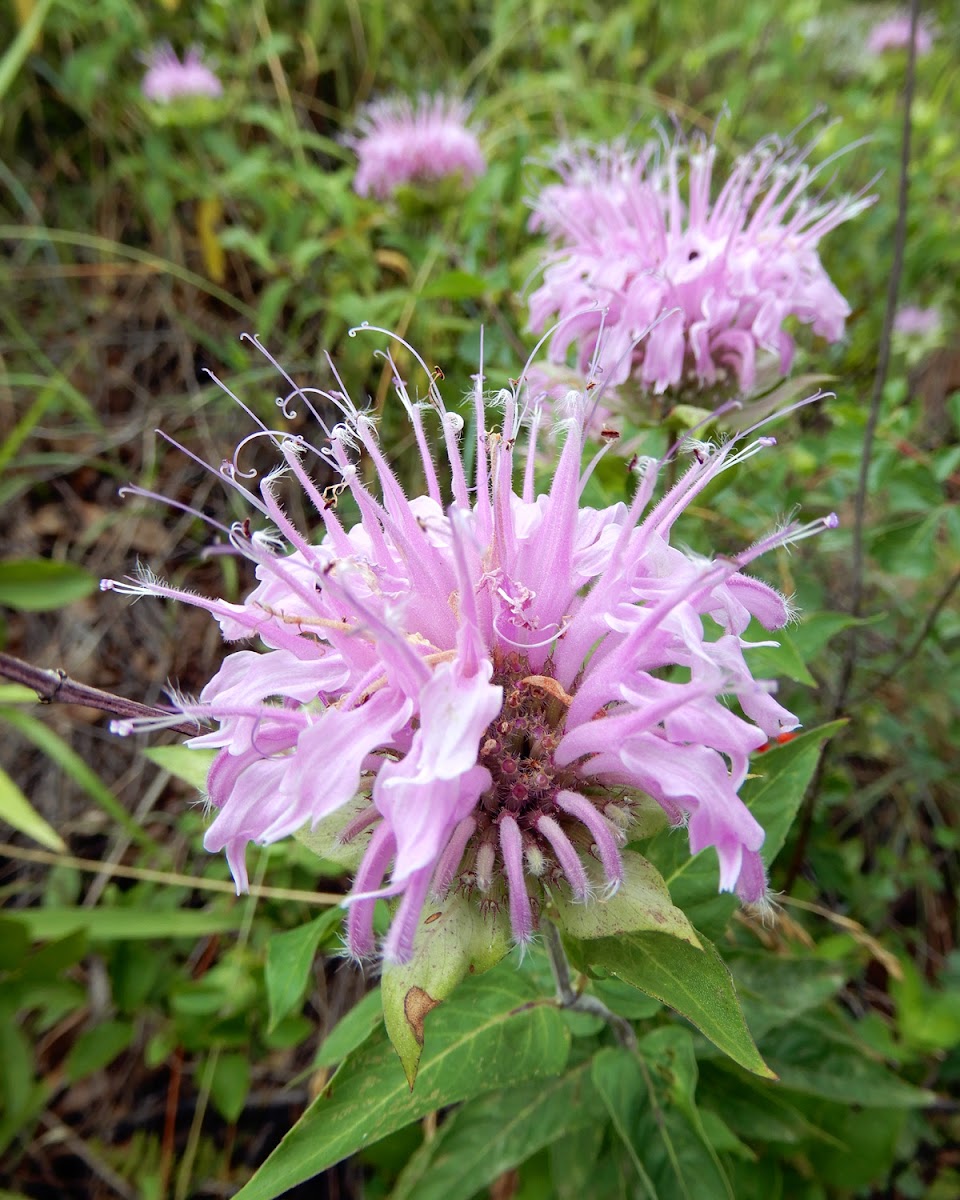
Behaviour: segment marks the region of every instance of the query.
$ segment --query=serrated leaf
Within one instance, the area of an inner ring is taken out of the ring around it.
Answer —
[[[697,936],[686,915],[672,903],[669,891],[663,878],[652,864],[636,852],[626,851],[622,855],[624,875],[622,884],[614,895],[606,899],[602,898],[601,871],[596,863],[590,862],[587,868],[595,887],[594,896],[586,903],[578,903],[571,900],[567,891],[557,888],[553,894],[553,901],[558,913],[558,925],[568,934],[580,939],[610,937],[641,930],[654,930],[686,941],[699,947]]]
[[[457,985],[467,974],[481,974],[496,965],[510,951],[511,943],[509,922],[505,913],[496,912],[482,913],[475,901],[453,892],[441,903],[426,906],[422,912],[411,959],[405,964],[384,966],[381,988],[385,1026],[412,1088],[424,1046],[426,1015],[449,997]]]
[[[429,1016],[429,1034],[415,1089],[411,1091],[386,1033],[376,1034],[351,1056],[251,1180],[240,1191],[234,1200],[272,1200],[355,1152],[429,1113],[479,1094],[555,1076],[565,1068],[570,1039],[557,1008],[537,1002],[538,994],[522,974],[508,966],[464,982],[449,1000]]]
[[[156,765],[201,792],[206,790],[207,775],[218,751],[199,748],[193,749],[185,745],[171,745],[144,749],[143,755]]]
[[[0,767],[0,821],[4,821],[15,829],[50,849],[61,853],[66,851],[66,845],[60,836],[33,807],[25,795],[10,777]]]
[[[685,942],[660,933],[642,932],[615,938],[600,939],[581,944],[591,966],[601,967],[664,1003],[685,1017],[719,1048],[747,1070],[767,1078],[775,1078],[774,1073],[766,1066],[748,1030],[730,973],[712,943],[701,935],[702,949],[697,949]]]
[[[90,572],[75,564],[45,559],[0,560],[0,604],[22,611],[32,612],[53,611],[95,592],[99,582]]]
[[[301,1004],[307,989],[310,972],[320,943],[339,926],[343,916],[341,908],[332,908],[304,925],[273,935],[268,942],[264,975],[269,1010],[268,1033],[285,1017]]]
[[[567,1075],[483,1096],[464,1105],[442,1125],[436,1137],[423,1145],[405,1166],[390,1196],[390,1200],[468,1200],[506,1171],[510,1170],[559,1138],[573,1134],[594,1122],[599,1099],[590,1078],[590,1063],[585,1063]]]

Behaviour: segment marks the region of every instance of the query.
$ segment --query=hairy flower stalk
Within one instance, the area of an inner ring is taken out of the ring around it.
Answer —
[[[749,392],[756,382],[759,355],[776,355],[781,374],[789,370],[796,346],[787,326],[790,319],[812,326],[814,332],[832,342],[841,337],[850,308],[823,268],[816,248],[826,234],[873,203],[874,197],[844,196],[829,202],[811,190],[830,160],[814,168],[807,161],[812,148],[769,137],[739,157],[716,192],[716,146],[701,139],[650,144],[635,153],[621,143],[597,146],[577,144],[560,148],[549,163],[561,180],[547,185],[534,202],[531,228],[545,230],[553,243],[540,285],[530,297],[530,326],[536,332],[559,320],[550,345],[550,360],[563,364],[570,344],[576,344],[579,369],[586,372],[600,347],[599,365],[606,383],[617,386],[632,377],[654,393],[719,387]]]
[[[446,408],[433,376],[420,359],[427,395],[417,401],[393,365],[395,388],[418,444],[427,492],[408,499],[378,443],[373,421],[340,390],[291,387],[278,404],[286,417],[306,406],[324,433],[321,445],[263,426],[252,436],[270,439],[282,465],[255,487],[233,458],[219,473],[250,502],[261,528],[246,520],[229,530],[233,546],[255,562],[258,585],[240,605],[188,594],[145,573],[129,582],[103,581],[104,589],[183,600],[211,611],[228,641],[255,638],[263,649],[232,652],[196,702],[177,700],[178,713],[216,724],[188,744],[217,749],[207,786],[215,816],[204,840],[209,851],[225,849],[238,889],[246,888],[245,848],[249,842],[272,843],[340,812],[339,840],[363,849],[348,903],[347,942],[358,958],[376,953],[372,911],[377,897],[395,897],[394,917],[381,952],[390,963],[409,958],[424,903],[455,891],[508,918],[516,943],[529,943],[550,893],[591,904],[618,889],[623,877],[622,850],[638,812],[655,800],[675,825],[687,824],[691,851],[716,847],[722,887],[753,903],[764,898],[763,831],[738,796],[751,753],[798,723],[773,697],[774,684],[752,678],[743,634],[752,616],[774,630],[791,616],[785,597],[745,572],[758,556],[835,523],[833,516],[806,526],[786,525],[732,558],[704,559],[670,544],[675,521],[719,474],[774,445],[774,438],[743,436],[719,446],[691,442],[689,467],[658,502],[653,499],[663,462],[639,463],[634,499],[599,510],[582,505],[580,496],[597,459],[581,467],[590,392],[568,396],[562,447],[548,492],[537,495],[533,481],[541,410],[521,402],[518,384],[489,398],[480,372],[472,397],[474,471],[468,479],[459,445],[464,419]],[[317,516],[320,540],[294,525],[277,499],[281,475],[298,483]],[[451,495],[441,489],[424,415],[437,417]],[[320,491],[304,464],[313,453],[340,476],[338,486]],[[360,518],[348,527],[339,516],[337,498],[349,492]],[[368,488],[356,467],[367,455],[379,484]],[[116,722],[121,733],[146,725]]]

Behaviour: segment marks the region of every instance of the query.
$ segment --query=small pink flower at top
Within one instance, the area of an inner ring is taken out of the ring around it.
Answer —
[[[146,99],[158,104],[168,104],[178,99],[197,97],[219,98],[224,91],[218,76],[203,62],[200,51],[195,48],[188,49],[182,62],[169,44],[163,44],[153,50],[147,58],[148,69],[142,81],[141,90]]]
[[[866,48],[871,55],[878,56],[892,50],[900,50],[909,48],[911,37],[911,20],[908,12],[902,10],[873,25],[867,37]],[[921,18],[917,26],[916,39],[916,53],[917,57],[929,54],[933,45],[933,33],[929,22]]]
[[[935,308],[924,308],[913,305],[907,305],[900,308],[896,313],[893,327],[895,332],[903,335],[920,337],[932,334],[939,330],[941,323],[940,311]]]
[[[718,184],[715,144],[678,138],[671,144],[654,143],[633,152],[620,143],[609,146],[578,144],[560,149],[551,162],[561,181],[546,186],[535,200],[531,228],[545,230],[551,240],[541,285],[530,297],[530,328],[537,333],[556,322],[550,345],[550,361],[564,363],[569,346],[575,343],[580,370],[600,369],[607,384],[617,386],[632,378],[654,393],[736,387],[745,393],[755,385],[759,355],[777,356],[781,374],[789,370],[795,349],[789,325],[797,320],[831,342],[841,337],[850,307],[828,276],[817,253],[820,238],[873,203],[872,196],[826,200],[816,179],[823,169],[808,164],[811,147],[768,137],[737,158]]]
[[[437,181],[458,176],[468,185],[485,172],[486,163],[476,135],[465,125],[471,109],[465,102],[448,97],[423,95],[412,101],[405,97],[391,97],[369,103],[356,121],[356,132],[344,138],[344,142],[355,151],[359,160],[353,186],[359,195],[387,199],[404,185]]]

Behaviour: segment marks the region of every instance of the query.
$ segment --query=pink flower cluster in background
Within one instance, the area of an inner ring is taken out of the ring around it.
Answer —
[[[388,199],[400,186],[459,177],[464,184],[470,184],[486,170],[486,164],[476,134],[466,126],[471,107],[463,101],[440,95],[422,95],[413,101],[405,97],[392,97],[374,101],[361,112],[356,124],[356,131],[343,141],[354,150],[359,160],[353,186],[360,195]]]
[[[188,49],[182,62],[168,43],[156,48],[147,58],[148,67],[141,84],[142,93],[146,99],[159,104],[168,104],[178,99],[197,97],[219,98],[224,91],[218,76],[203,62],[201,53],[195,48]]]
[[[908,49],[911,39],[911,19],[908,11],[900,11],[873,25],[867,37],[866,48],[871,55],[879,56],[889,51]],[[917,26],[916,39],[916,55],[920,57],[931,52],[933,45],[933,31],[929,22],[922,17]]]
[[[246,845],[276,842],[339,812],[339,842],[357,847],[360,861],[349,902],[347,946],[359,958],[377,952],[372,913],[378,896],[399,900],[382,952],[393,963],[409,958],[425,901],[459,891],[490,912],[507,912],[516,943],[531,941],[545,896],[556,889],[581,903],[621,885],[622,852],[636,817],[655,801],[673,824],[687,826],[691,852],[714,846],[720,859],[719,886],[755,903],[766,896],[762,829],[738,796],[752,753],[798,722],[774,697],[775,684],[752,677],[745,631],[753,616],[768,630],[783,627],[792,612],[779,592],[745,572],[760,555],[836,523],[832,516],[807,526],[784,525],[738,555],[703,558],[672,543],[676,522],[721,473],[774,445],[773,438],[748,434],[719,446],[690,441],[688,467],[657,502],[664,461],[641,461],[634,500],[598,510],[581,504],[582,491],[603,451],[581,468],[590,393],[570,394],[559,428],[564,440],[548,492],[536,493],[533,474],[543,413],[521,406],[522,384],[489,396],[478,373],[472,403],[474,469],[468,478],[458,444],[465,420],[445,406],[431,371],[405,346],[424,372],[425,398],[415,402],[393,365],[395,389],[420,452],[425,494],[407,497],[378,442],[374,422],[344,392],[295,386],[278,403],[287,418],[307,409],[323,431],[320,442],[262,426],[249,437],[270,441],[279,465],[255,487],[234,458],[218,472],[248,503],[253,518],[219,530],[256,565],[257,587],[239,604],[174,589],[148,572],[126,582],[104,581],[105,590],[178,599],[210,611],[228,641],[251,639],[260,647],[232,652],[196,702],[178,700],[178,712],[215,725],[190,744],[217,749],[207,786],[215,817],[205,836],[208,850],[225,849],[238,889],[247,887]],[[319,542],[289,519],[279,495],[289,485],[298,486],[325,534]],[[440,488],[425,420],[435,422],[451,475],[450,495]],[[322,490],[304,464],[313,455],[339,482]],[[360,517],[348,528],[338,516],[338,497],[348,492]],[[362,453],[379,480],[374,490],[357,467]]]
[[[655,143],[633,152],[622,143],[610,146],[578,144],[559,149],[550,163],[561,179],[544,187],[535,201],[530,227],[546,231],[552,243],[540,286],[530,296],[530,327],[536,332],[558,323],[550,341],[549,359],[562,364],[572,343],[584,374],[596,360],[605,382],[616,386],[633,377],[652,392],[731,385],[746,392],[755,384],[760,354],[775,355],[781,374],[789,370],[796,347],[786,322],[796,319],[832,343],[841,337],[850,307],[827,275],[817,251],[821,237],[874,202],[872,197],[844,197],[828,202],[813,187],[826,164],[814,169],[806,162],[811,149],[768,138],[737,158],[725,180],[715,187],[716,145],[678,140],[669,145]]]
[[[935,333],[941,328],[942,318],[939,310],[935,308],[926,308],[913,305],[905,305],[897,310],[894,320],[893,328],[895,332],[905,335],[922,337]]]

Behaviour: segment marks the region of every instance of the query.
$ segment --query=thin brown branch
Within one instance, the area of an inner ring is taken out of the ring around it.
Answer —
[[[960,567],[941,591],[928,613],[919,631],[909,645],[894,662],[876,679],[871,684],[869,690],[861,691],[854,696],[851,705],[858,704],[876,689],[894,678],[918,653],[932,630],[939,615],[950,601],[960,585]]]
[[[903,97],[903,118],[898,191],[898,205],[891,267],[876,366],[863,442],[857,490],[855,494],[851,573],[852,583],[850,613],[854,618],[862,616],[864,594],[866,513],[869,485],[869,475],[889,367],[893,328],[903,267],[906,235],[912,138],[912,112],[916,72],[916,39],[919,23],[919,0],[910,0],[910,40]],[[797,823],[797,838],[783,887],[788,892],[802,868],[812,828],[814,813],[832,742],[821,747],[815,771],[803,800]],[[854,624],[847,632],[829,720],[844,715],[856,668],[860,633],[859,624]]]
[[[63,670],[39,668],[10,654],[0,652],[0,677],[25,686],[35,691],[41,703],[70,703],[107,712],[119,718],[165,718],[175,715],[177,710],[167,707],[149,706],[73,680]],[[173,731],[189,735],[196,735],[198,731],[196,722],[186,721],[165,726]]]
[[[911,0],[910,17],[910,41],[904,89],[902,137],[899,176],[897,217],[894,234],[893,255],[889,277],[886,302],[867,422],[864,435],[857,490],[855,495],[852,558],[852,592],[850,610],[852,617],[862,616],[864,592],[866,511],[869,486],[869,475],[884,391],[888,375],[894,322],[903,267],[906,236],[912,138],[912,109],[915,86],[916,39],[919,20],[919,0]],[[856,667],[860,630],[857,624],[848,630],[833,706],[832,719],[842,715]]]

